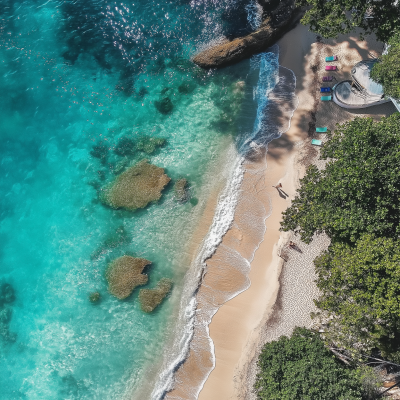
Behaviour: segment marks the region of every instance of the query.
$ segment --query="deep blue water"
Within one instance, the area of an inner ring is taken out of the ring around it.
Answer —
[[[174,326],[184,276],[189,266],[186,245],[201,215],[212,186],[208,172],[213,170],[229,144],[235,142],[255,122],[257,100],[252,97],[253,87],[246,87],[250,71],[250,62],[218,72],[201,71],[190,62],[190,56],[210,40],[223,36],[231,37],[245,33],[251,28],[246,7],[250,2],[244,0],[206,1],[193,0],[116,2],[98,1],[0,1],[0,291],[0,399],[95,399],[106,400],[127,398],[150,379],[145,376],[148,366],[161,358],[164,342]],[[144,158],[163,168],[172,180],[159,202],[136,212],[108,209],[98,201],[98,190],[125,168]],[[172,278],[175,284],[171,295],[152,315],[141,312],[137,288],[127,300],[120,301],[108,293],[104,272],[109,261],[125,253],[150,259],[148,288],[153,288],[162,277]],[[148,154],[139,150],[124,156],[117,150],[122,138],[136,144],[149,138],[165,138],[165,145]],[[179,177],[189,181],[191,201],[184,203],[176,201],[172,187]],[[101,303],[91,304],[87,296],[95,290],[101,294]],[[255,109],[244,116],[243,105]],[[270,68],[278,68],[274,59]]]

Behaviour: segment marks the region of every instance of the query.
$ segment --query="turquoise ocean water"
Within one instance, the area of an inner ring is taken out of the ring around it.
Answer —
[[[245,149],[262,121],[256,106],[265,105],[253,83],[262,78],[263,90],[276,84],[277,53],[268,53],[260,64],[247,61],[219,72],[204,72],[188,61],[195,51],[214,39],[242,34],[253,28],[258,16],[251,2],[243,0],[201,1],[193,0],[117,2],[84,0],[79,1],[0,1],[0,322],[0,399],[135,399],[144,384],[156,382],[157,366],[165,352],[163,344],[171,340],[180,307],[185,275],[190,266],[187,245],[203,211],[221,162],[226,160],[227,151]],[[171,179],[159,202],[136,212],[108,209],[98,201],[99,190],[125,168],[145,158],[164,169]],[[120,301],[108,293],[104,273],[108,262],[125,253],[150,259],[148,288],[153,288],[160,279],[166,277],[175,281],[172,293],[152,315],[140,310],[137,288],[127,300]],[[180,178],[188,179],[190,200],[183,203],[176,200],[172,185]],[[148,148],[149,138],[163,138],[166,144],[157,148]],[[89,302],[88,294],[96,291],[100,292],[101,300],[97,305]]]

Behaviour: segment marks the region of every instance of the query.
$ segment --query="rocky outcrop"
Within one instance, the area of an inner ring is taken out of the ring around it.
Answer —
[[[133,211],[139,208],[144,208],[151,202],[161,199],[161,192],[171,179],[164,173],[164,169],[148,163],[147,160],[143,160],[119,175],[114,181],[104,187],[100,193],[100,200],[105,204],[113,208],[122,208]]]
[[[218,68],[233,64],[265,50],[272,45],[297,24],[303,15],[303,10],[293,6],[293,1],[289,0],[281,2],[275,10],[270,13],[268,17],[264,20],[259,29],[246,36],[227,41],[207,49],[197,54],[193,59],[194,63],[203,68]]]

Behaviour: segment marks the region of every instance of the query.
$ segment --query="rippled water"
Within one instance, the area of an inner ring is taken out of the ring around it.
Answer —
[[[249,61],[219,72],[203,72],[189,61],[192,54],[212,40],[246,33],[257,24],[257,13],[252,2],[247,0],[203,1],[192,0],[119,2],[93,1],[0,1],[0,170],[0,291],[0,399],[128,399],[147,382],[154,380],[147,373],[157,371],[164,353],[163,344],[174,330],[180,309],[185,275],[189,267],[188,242],[203,212],[218,170],[223,178],[230,174],[220,166],[227,153],[244,142],[247,132],[252,132],[257,106],[249,76],[251,70]],[[125,168],[145,158],[165,171],[172,180],[157,203],[135,212],[106,208],[98,199],[99,190]],[[108,293],[104,272],[109,261],[125,253],[150,259],[148,288],[153,288],[160,279],[166,277],[174,281],[173,293],[151,315],[141,312],[137,288],[127,300],[118,300]],[[178,202],[172,186],[180,178],[188,179],[190,201]],[[152,149],[148,147],[149,137],[165,139],[164,146]],[[99,304],[90,303],[88,295],[96,290],[101,294]]]

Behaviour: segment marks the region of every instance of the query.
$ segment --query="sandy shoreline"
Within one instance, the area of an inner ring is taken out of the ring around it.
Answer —
[[[314,308],[313,299],[317,296],[312,259],[329,245],[329,240],[322,235],[308,247],[295,238],[303,253],[287,249],[286,243],[294,235],[279,232],[281,214],[289,205],[307,165],[318,155],[318,150],[310,145],[310,122],[333,129],[335,124],[361,114],[356,111],[351,114],[332,103],[320,103],[318,94],[326,55],[339,55],[339,71],[336,75],[339,80],[347,77],[353,64],[368,56],[369,51],[376,55],[382,50],[382,45],[370,38],[365,42],[358,42],[355,36],[342,37],[336,42],[317,43],[315,34],[309,33],[306,27],[300,25],[280,40],[280,65],[293,71],[296,76],[296,94],[299,100],[299,104],[292,118],[290,130],[269,144],[267,155],[254,162],[246,162],[244,179],[240,190],[250,194],[251,201],[239,201],[232,226],[223,239],[215,254],[207,261],[207,271],[198,292],[198,318],[202,319],[202,310],[208,307],[220,307],[209,325],[209,333],[213,343],[207,343],[207,324],[196,325],[189,356],[177,372],[175,389],[167,395],[167,399],[195,399],[198,393],[192,389],[203,382],[205,373],[213,366],[215,352],[215,366],[205,383],[198,398],[202,400],[252,399],[251,388],[254,380],[256,356],[262,344],[285,334],[289,334],[296,325],[310,326],[311,322],[309,314]],[[367,110],[374,116],[388,115],[393,112],[393,107],[389,104]],[[222,295],[236,290],[242,292],[227,302]],[[285,197],[271,186],[282,182]]]

